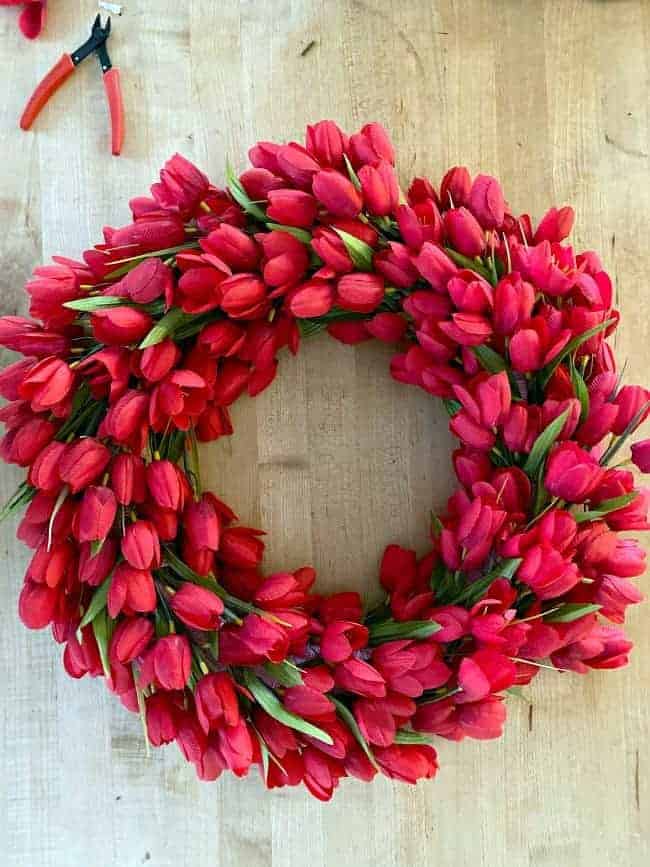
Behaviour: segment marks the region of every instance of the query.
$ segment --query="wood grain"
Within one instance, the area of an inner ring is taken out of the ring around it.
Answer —
[[[125,86],[127,133],[123,157],[111,158],[101,79],[92,61],[82,65],[26,135],[17,129],[17,117],[37,79],[59,55],[81,41],[97,5],[89,0],[51,3],[47,32],[37,43],[25,43],[15,27],[16,10],[0,8],[0,282],[3,313],[25,309],[21,286],[33,265],[56,252],[74,255],[97,239],[102,225],[125,222],[128,196],[144,193],[165,158],[178,149],[220,180],[226,156],[242,166],[246,149],[257,139],[298,137],[308,121],[331,116],[350,129],[376,118],[393,132],[404,179],[419,171],[436,178],[453,162],[500,174],[513,207],[540,215],[550,203],[571,202],[578,210],[576,246],[597,248],[615,278],[623,321],[617,345],[631,381],[649,379],[650,335],[646,282],[650,215],[648,90],[650,6],[647,2],[582,0],[408,0],[402,3],[374,0],[127,0],[125,16],[116,20],[110,49]],[[628,629],[637,646],[628,669],[584,678],[547,673],[530,689],[530,702],[512,699],[506,736],[495,743],[440,744],[440,778],[414,789],[382,780],[369,787],[348,781],[326,807],[301,792],[264,793],[256,778],[199,785],[172,747],[145,760],[139,723],[106,694],[101,684],[67,679],[49,635],[23,630],[14,609],[27,554],[6,525],[1,529],[0,688],[2,699],[2,833],[4,862],[12,867],[182,867],[283,867],[328,865],[538,867],[639,867],[650,863],[649,608],[634,612]],[[452,445],[440,408],[422,393],[396,386],[387,375],[389,352],[372,345],[350,350],[317,338],[297,359],[283,358],[280,378],[261,398],[235,408],[236,436],[204,452],[210,484],[236,506],[245,521],[270,529],[269,568],[316,564],[325,589],[357,585],[372,598],[379,552],[389,540],[422,547],[430,507],[441,507],[451,489],[449,455]],[[0,476],[2,499],[11,493],[21,474],[3,466]]]

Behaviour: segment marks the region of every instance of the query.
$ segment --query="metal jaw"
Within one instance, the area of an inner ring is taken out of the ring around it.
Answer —
[[[102,26],[100,13],[98,14],[94,21],[89,39],[70,55],[75,66],[82,62],[84,59],[94,52],[96,52],[103,72],[108,71],[112,65],[107,50],[106,43],[110,34],[111,28],[111,19],[108,17],[104,26]]]

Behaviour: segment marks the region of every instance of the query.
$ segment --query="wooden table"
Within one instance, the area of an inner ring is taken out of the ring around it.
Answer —
[[[437,180],[448,165],[459,163],[501,176],[513,207],[540,216],[551,203],[573,203],[578,213],[575,245],[599,250],[616,283],[623,324],[618,335],[618,357],[627,360],[628,381],[648,381],[650,362],[648,299],[650,212],[648,99],[650,4],[643,2],[376,0],[220,0],[126,0],[126,14],[115,22],[110,48],[126,89],[127,137],[122,158],[111,158],[102,84],[94,60],[84,63],[27,135],[16,128],[22,104],[38,78],[60,54],[82,41],[97,5],[89,0],[50,3],[50,22],[41,40],[26,44],[15,27],[16,10],[0,8],[0,282],[3,313],[24,312],[22,285],[33,266],[57,252],[74,255],[99,239],[102,225],[126,222],[128,197],[144,193],[166,157],[178,149],[221,181],[226,157],[242,167],[246,150],[255,140],[300,138],[306,122],[331,116],[351,131],[372,118],[384,122],[395,138],[403,180],[422,172]],[[637,867],[650,863],[649,713],[650,608],[639,607],[628,629],[637,646],[628,669],[585,677],[544,672],[524,700],[510,699],[508,732],[499,742],[438,745],[442,768],[438,780],[412,788],[382,780],[369,787],[347,780],[328,807],[293,789],[267,795],[256,777],[200,785],[173,746],[145,759],[139,719],[126,713],[98,682],[69,680],[49,635],[23,629],[14,608],[27,558],[11,524],[2,528],[0,654],[3,862],[14,867],[224,867],[484,865],[488,867]],[[284,358],[280,378],[258,401],[242,401],[233,414],[238,434],[208,450],[209,481],[248,521],[271,530],[268,563],[273,568],[315,563],[327,590],[357,584],[372,597],[379,553],[390,540],[423,547],[429,507],[441,507],[450,492],[449,453],[453,447],[440,406],[420,392],[397,386],[386,374],[390,352],[374,345],[350,350],[316,338],[297,360]],[[3,466],[0,474],[3,501],[22,476]]]

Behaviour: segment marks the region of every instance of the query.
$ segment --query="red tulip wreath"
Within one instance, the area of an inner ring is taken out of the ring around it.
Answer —
[[[305,145],[259,142],[250,152],[251,167],[220,190],[180,155],[169,160],[149,197],[132,200],[133,223],[104,231],[105,242],[84,253],[82,263],[58,257],[27,282],[32,319],[9,315],[0,320],[0,343],[25,356],[0,373],[0,393],[10,401],[0,412],[7,431],[0,446],[3,459],[28,468],[27,479],[4,511],[27,505],[17,536],[35,550],[20,593],[19,616],[29,628],[51,627],[71,677],[100,676],[128,709],[140,713],[153,746],[175,740],[202,780],[214,780],[227,768],[242,777],[256,764],[268,788],[301,783],[325,801],[345,775],[370,781],[377,772],[411,783],[438,770],[432,738],[499,737],[506,715],[504,695],[547,667],[580,672],[624,666],[631,644],[617,625],[641,595],[630,579],[644,572],[644,551],[619,531],[647,529],[648,493],[635,487],[633,473],[612,461],[650,410],[648,390],[621,382],[607,338],[618,324],[611,283],[595,252],[576,253],[564,242],[574,221],[571,208],[550,209],[535,229],[528,215],[513,215],[495,178],[453,167],[438,187],[417,177],[403,196],[395,174],[393,149],[384,129],[374,122],[348,138],[331,120],[307,128]],[[440,397],[459,445],[451,456],[459,484],[443,516],[433,519],[426,556],[391,544],[379,568],[383,600],[367,612],[355,590],[326,596],[314,592],[314,569],[262,574],[263,532],[239,525],[233,511],[200,483],[198,444],[233,433],[227,408],[245,392],[254,397],[273,382],[281,348],[297,353],[301,339],[324,329],[348,345],[373,338],[401,345],[390,366],[393,377]],[[649,441],[633,446],[633,460],[643,470],[650,470]]]

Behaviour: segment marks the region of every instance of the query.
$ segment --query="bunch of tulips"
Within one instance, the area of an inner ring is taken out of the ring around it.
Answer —
[[[574,222],[571,208],[551,208],[537,225],[510,210],[497,179],[455,167],[436,186],[417,177],[403,194],[394,168],[394,150],[385,129],[373,122],[349,137],[331,120],[308,126],[304,144],[260,142],[249,153],[252,166],[238,176],[228,168],[226,189],[215,188],[198,169],[178,154],[167,163],[148,197],[132,199],[133,223],[104,230],[104,241],[75,261],[57,257],[27,282],[31,317],[0,318],[0,343],[24,356],[0,373],[3,460],[26,467],[28,477],[4,511],[26,507],[17,536],[34,550],[20,595],[19,615],[28,628],[50,627],[71,677],[100,676],[128,709],[141,715],[151,745],[176,742],[201,779],[214,780],[226,769],[242,777],[255,764],[268,788],[300,784],[325,801],[345,775],[370,781],[377,772],[411,783],[437,773],[432,737],[493,739],[503,732],[506,691],[528,683],[543,666],[579,672],[623,666],[631,646],[620,628],[627,607],[643,598],[631,579],[644,572],[644,551],[620,532],[647,529],[648,493],[638,487],[621,450],[650,410],[650,393],[642,386],[622,385],[608,340],[618,323],[610,280],[595,252],[576,253],[565,241]],[[382,598],[368,611],[355,590],[326,596],[314,591],[315,570],[306,567],[264,575],[262,531],[240,525],[229,506],[201,487],[198,445],[233,433],[228,408],[245,393],[253,397],[272,384],[283,347],[296,354],[302,339],[323,330],[346,345],[374,339],[397,345],[391,375],[440,399],[459,444],[452,457],[458,484],[443,515],[432,521],[425,555],[391,544],[380,562]],[[650,470],[650,440],[632,446],[632,459],[642,471]]]

